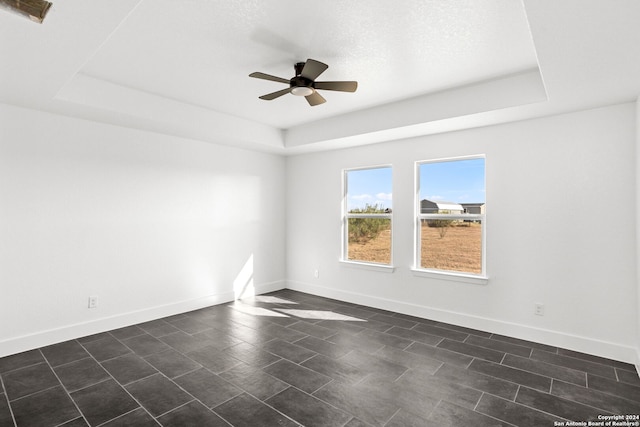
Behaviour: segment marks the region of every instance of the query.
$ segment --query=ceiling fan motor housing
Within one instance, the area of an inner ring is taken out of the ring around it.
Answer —
[[[297,75],[290,80],[290,86],[291,88],[298,87],[308,87],[313,88],[313,81],[307,78]]]
[[[296,75],[290,80],[290,86],[292,94],[298,96],[307,96],[313,93],[315,90],[313,85],[314,81],[305,77],[301,76],[303,70],[306,63],[304,62],[299,62],[294,65]]]

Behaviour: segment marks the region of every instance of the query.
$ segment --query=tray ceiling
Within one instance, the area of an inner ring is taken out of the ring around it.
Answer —
[[[635,99],[640,91],[640,61],[637,46],[640,42],[640,1],[621,0],[614,9],[601,0],[463,0],[349,1],[329,0],[322,2],[235,0],[111,0],[107,2],[87,2],[83,0],[56,0],[43,25],[0,10],[0,58],[0,102],[155,132],[285,154],[357,145],[527,118]],[[249,78],[250,72],[259,71],[289,79],[293,74],[293,64],[311,58],[327,63],[330,67],[318,80],[358,80],[357,93],[322,92],[328,102],[312,108],[302,99],[289,95],[268,102],[257,97],[281,89],[281,83]]]
[[[233,115],[279,128],[287,128],[328,117],[467,84],[520,72],[537,67],[536,55],[522,3],[511,0],[475,0],[453,1],[430,0],[384,1],[340,1],[306,2],[283,0],[277,2],[192,0],[179,2],[168,0],[144,0],[134,9],[79,71],[91,77],[178,101]],[[259,100],[258,96],[287,87],[278,83],[250,80],[248,74],[259,71],[289,79],[294,75],[293,64],[311,58],[327,63],[330,67],[318,80],[357,80],[360,86],[355,94],[323,92],[328,103],[312,108],[301,98],[288,96],[272,101]]]

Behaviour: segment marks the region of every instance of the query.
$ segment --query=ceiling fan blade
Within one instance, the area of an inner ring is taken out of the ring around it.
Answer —
[[[310,80],[314,80],[328,68],[328,65],[318,61],[311,59],[307,59],[305,64],[300,75],[305,78]]]
[[[356,81],[329,81],[325,82],[315,82],[313,86],[317,89],[326,90],[340,91],[347,92],[355,92],[358,85]]]
[[[290,92],[291,88],[287,88],[285,89],[268,94],[259,97],[260,99],[267,100],[272,100],[284,95]]]
[[[282,78],[274,76],[259,72],[254,72],[249,75],[251,77],[267,80],[274,81],[282,83],[289,84],[289,80]]]
[[[310,106],[313,106],[321,104],[326,102],[325,98],[324,98],[318,93],[314,91],[312,94],[305,97],[308,102]]]

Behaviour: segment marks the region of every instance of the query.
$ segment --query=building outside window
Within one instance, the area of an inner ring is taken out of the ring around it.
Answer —
[[[485,156],[470,157],[416,162],[417,199],[416,204],[416,269],[446,273],[453,273],[486,277],[485,219],[486,205],[485,176]]]
[[[344,170],[343,245],[343,260],[347,261],[388,265],[392,265],[392,168],[388,166]]]

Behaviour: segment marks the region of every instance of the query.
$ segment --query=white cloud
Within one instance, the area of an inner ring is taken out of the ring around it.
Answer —
[[[349,204],[351,209],[356,207],[363,208],[367,205],[374,206],[376,205],[380,208],[386,208],[391,207],[391,203],[392,197],[391,193],[379,193],[374,196],[370,194],[363,194],[349,195]]]
[[[364,201],[373,199],[373,196],[368,194],[362,194],[358,195],[350,195],[349,197],[354,200]]]
[[[392,193],[379,193],[377,194],[376,195],[376,199],[380,200],[391,201],[392,199]]]

